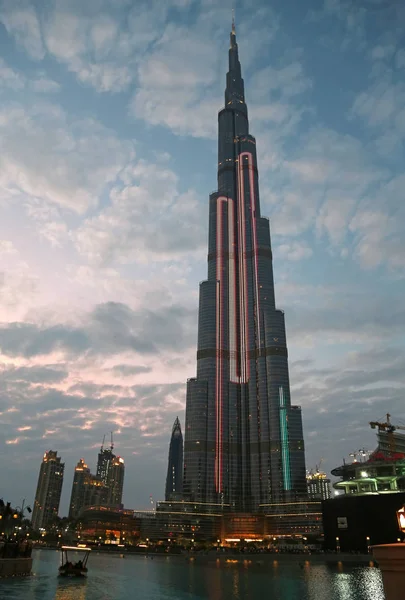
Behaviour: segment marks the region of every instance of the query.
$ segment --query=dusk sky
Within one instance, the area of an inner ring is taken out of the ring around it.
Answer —
[[[66,464],[61,515],[67,512],[75,464],[82,456],[94,471],[103,434],[114,430],[116,452],[125,458],[124,504],[128,508],[149,508],[149,496],[163,500],[169,438],[177,414],[184,430],[185,381],[195,375],[198,285],[206,276],[208,194],[216,188],[217,112],[222,107],[233,0],[0,0],[0,392],[1,496],[17,505],[23,497],[33,503],[40,463],[44,450],[57,450]],[[257,138],[262,214],[270,217],[277,305],[285,311],[293,404],[302,405],[308,469],[325,459],[322,468],[329,471],[357,448],[375,449],[375,435],[367,424],[390,411],[394,422],[405,420],[405,151],[405,5],[403,0],[240,0],[236,1],[237,34],[252,132]]]

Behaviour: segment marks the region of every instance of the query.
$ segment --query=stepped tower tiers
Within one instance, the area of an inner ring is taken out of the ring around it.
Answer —
[[[276,308],[275,301],[269,221],[260,215],[259,186],[255,138],[249,132],[249,123],[234,23],[230,37],[229,68],[226,79],[225,106],[219,113],[218,160],[218,190],[209,196],[209,212],[208,279],[200,284],[197,362],[197,377],[187,381],[183,495],[185,500],[228,506],[232,511],[255,512],[262,505],[287,502],[306,496],[306,474],[301,409],[291,405],[284,313]]]

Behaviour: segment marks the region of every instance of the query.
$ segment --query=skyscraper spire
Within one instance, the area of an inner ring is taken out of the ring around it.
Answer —
[[[232,13],[232,24],[230,36],[230,48],[236,48],[237,50],[236,35],[235,16],[235,12],[233,8]]]
[[[244,91],[244,86],[238,52],[238,45],[236,41],[236,34],[234,17],[233,15],[232,24],[232,29],[230,35],[229,62],[229,69],[226,78],[225,101],[225,105],[227,106],[231,104],[236,108],[237,107],[247,113],[247,109],[245,104]]]
[[[200,286],[197,362],[197,376],[187,382],[186,418],[184,456],[184,496],[195,502],[229,505],[232,510],[243,512],[257,511],[261,505],[291,501],[306,495],[306,478],[301,409],[291,405],[284,313],[276,308],[275,301],[269,221],[260,214],[259,184],[255,139],[249,132],[249,122],[233,18],[229,54],[229,70],[226,77],[225,106],[218,114],[218,191],[211,194],[209,204],[208,278]]]

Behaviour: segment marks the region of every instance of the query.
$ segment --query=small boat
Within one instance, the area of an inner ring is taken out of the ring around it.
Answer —
[[[87,575],[88,570],[86,566],[91,549],[86,547],[62,546],[61,549],[61,564],[59,568],[59,576],[70,577],[82,577]],[[81,553],[83,557],[78,560],[74,561],[69,558],[69,553]]]

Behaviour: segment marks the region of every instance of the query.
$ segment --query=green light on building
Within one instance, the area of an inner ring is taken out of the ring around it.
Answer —
[[[288,435],[287,412],[287,408],[285,404],[285,400],[283,387],[279,387],[280,422],[281,446],[282,460],[282,464],[284,488],[286,491],[291,490],[291,474],[290,463],[289,442]]]

